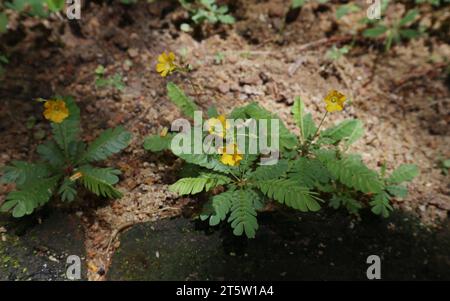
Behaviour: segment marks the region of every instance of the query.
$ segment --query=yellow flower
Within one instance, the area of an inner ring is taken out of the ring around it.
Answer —
[[[235,166],[240,164],[240,162],[243,158],[242,154],[240,153],[239,152],[239,151],[236,144],[232,143],[233,153],[231,154],[227,153],[227,147],[222,148],[219,152],[222,154],[220,160],[223,164],[231,166]]]
[[[72,175],[69,179],[72,181],[75,181],[83,176],[84,175],[80,172],[76,172],[76,173]]]
[[[158,57],[158,63],[156,66],[156,71],[163,77],[167,76],[167,75],[172,73],[176,68],[175,61],[176,58],[174,53],[170,51],[168,55],[165,51]]]
[[[335,90],[331,90],[325,98],[324,100],[326,103],[326,110],[329,112],[342,111],[344,107],[344,103],[346,100],[346,96],[343,94]]]
[[[215,135],[221,137],[225,137],[226,131],[230,126],[226,120],[226,118],[224,115],[220,115],[216,118],[211,118],[207,120],[208,130],[210,134]]]
[[[44,109],[45,107],[44,114],[43,112],[45,118],[55,123],[60,123],[64,121],[69,115],[69,111],[64,101],[62,100],[49,100],[44,103]]]

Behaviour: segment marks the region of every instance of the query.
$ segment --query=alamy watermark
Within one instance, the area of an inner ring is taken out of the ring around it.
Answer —
[[[367,0],[367,4],[371,4],[370,5],[367,10],[367,18],[371,20],[377,20],[381,19],[381,9],[382,5],[381,4],[381,0]]]
[[[381,279],[381,260],[379,256],[377,255],[371,255],[367,257],[366,263],[371,265],[367,268],[366,275],[369,280],[373,280],[377,279],[377,280]]]
[[[186,119],[177,119],[172,122],[171,130],[179,133],[174,136],[171,142],[171,150],[175,155],[192,154],[235,154],[262,155],[260,161],[261,165],[272,165],[277,163],[280,155],[280,124],[278,119],[249,119],[245,120],[241,119],[228,119],[223,122],[218,122],[213,125],[207,121],[203,122],[202,111],[194,111],[194,126]],[[205,136],[203,133],[210,132]]]
[[[81,0],[66,0],[66,17],[70,20],[80,20],[81,18]]]
[[[66,17],[70,20],[80,20],[81,18],[81,0],[66,0]],[[369,4],[369,7],[367,9],[367,18],[371,20],[377,20],[381,19],[382,0],[366,0],[367,4]]]
[[[67,279],[72,280],[80,280],[81,278],[81,260],[79,256],[75,255],[71,255],[67,257],[66,264],[68,265],[66,271],[66,275]]]

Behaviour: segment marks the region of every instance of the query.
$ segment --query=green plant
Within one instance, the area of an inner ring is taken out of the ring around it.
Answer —
[[[67,97],[63,100],[68,111],[67,117],[61,123],[51,122],[52,138],[48,141],[38,146],[37,151],[40,157],[40,161],[33,163],[21,161],[14,161],[3,169],[2,182],[16,183],[16,190],[11,192],[7,195],[5,203],[1,207],[2,212],[11,211],[14,217],[20,217],[30,214],[37,208],[49,202],[53,195],[58,195],[62,201],[72,202],[76,197],[79,184],[99,196],[114,198],[121,197],[121,193],[112,186],[119,181],[120,170],[115,169],[94,167],[93,163],[105,160],[110,156],[119,152],[128,146],[132,135],[121,127],[109,129],[104,132],[88,146],[79,139],[80,127],[80,111],[72,97]]]
[[[330,206],[334,208],[345,207],[350,213],[357,214],[360,209],[366,206],[370,207],[373,213],[387,217],[392,209],[390,202],[390,197],[405,197],[408,189],[400,184],[406,181],[410,181],[419,173],[416,165],[400,165],[389,177],[385,177],[383,169],[380,174],[366,166],[359,155],[347,153],[348,147],[364,135],[362,122],[356,119],[346,120],[334,126],[320,131],[325,115],[318,127],[314,124],[311,114],[304,114],[304,104],[300,98],[296,98],[293,107],[294,118],[300,130],[299,143],[298,149],[300,156],[294,160],[294,167],[291,171],[291,179],[296,180],[310,189],[329,196]]]
[[[121,75],[117,73],[112,76],[107,77],[105,76],[106,72],[104,66],[100,65],[95,69],[95,83],[96,87],[100,88],[109,87],[113,87],[121,91],[123,91],[124,90],[126,86]]]
[[[340,48],[339,48],[334,45],[327,51],[326,56],[326,57],[332,60],[338,60],[350,51],[351,47],[349,46],[344,46]]]
[[[26,14],[37,17],[48,17],[49,13],[61,11],[65,5],[65,0],[14,0],[5,2],[4,1],[3,8],[0,4],[0,10],[9,9],[13,10],[17,12]],[[6,28],[7,20],[5,12],[0,12],[0,32]]]
[[[192,1],[188,0],[179,0],[179,1],[183,8],[189,12],[191,19],[195,24],[200,24],[206,22],[213,24],[219,23],[226,24],[231,24],[235,23],[235,18],[229,14],[229,10],[228,6],[224,5],[219,6],[215,2],[215,0],[196,0]],[[191,29],[188,23],[184,23],[181,28],[185,31],[190,31]]]
[[[215,55],[214,60],[215,64],[219,65],[222,64],[225,58],[225,54],[221,52],[217,52]]]
[[[385,37],[384,41],[386,52],[390,49],[393,43],[399,43],[403,39],[411,39],[420,36],[422,30],[417,30],[409,28],[410,24],[414,21],[419,14],[419,12],[417,9],[413,9],[406,12],[402,18],[398,20],[394,20],[391,24],[387,24],[380,21],[370,28],[364,30],[363,35],[364,37],[373,38]]]
[[[410,181],[419,173],[415,165],[402,165],[386,178],[384,172],[380,174],[366,166],[359,155],[347,153],[348,148],[364,134],[362,122],[354,119],[344,121],[332,127],[322,130],[321,127],[328,112],[339,109],[335,103],[327,107],[328,111],[317,127],[311,114],[304,114],[304,105],[300,98],[296,98],[293,107],[293,114],[300,131],[298,138],[287,129],[280,120],[279,136],[280,156],[279,161],[273,165],[262,165],[257,163],[262,156],[261,149],[255,154],[247,154],[248,146],[247,140],[243,152],[238,151],[242,148],[234,145],[234,153],[227,155],[222,151],[206,154],[180,153],[171,148],[175,133],[166,133],[147,137],[144,142],[144,148],[149,151],[158,152],[169,150],[186,162],[181,178],[169,188],[180,195],[194,195],[208,191],[209,200],[200,216],[201,220],[208,220],[211,227],[226,220],[230,223],[235,235],[245,235],[250,238],[254,237],[258,228],[257,211],[263,208],[270,199],[304,212],[319,210],[324,199],[329,199],[329,205],[334,208],[345,207],[351,214],[357,214],[361,208],[370,207],[373,213],[387,217],[392,209],[390,202],[390,197],[404,197],[407,191],[401,182]],[[248,121],[269,120],[278,117],[255,103],[251,103],[245,106],[235,108],[227,117],[233,120],[239,119]],[[167,88],[169,97],[187,117],[193,118],[198,106],[173,83],[168,83]],[[198,126],[203,128],[206,122],[209,132],[224,138],[227,146],[237,140],[237,132],[232,131],[231,137],[220,136],[215,130],[211,130],[211,119],[213,124],[222,123],[226,129],[225,116],[217,114],[216,108],[209,108],[208,119]],[[191,129],[183,134],[186,138],[194,135]],[[257,141],[267,138],[256,134]],[[245,137],[251,137],[251,132],[245,132]],[[202,138],[208,136],[202,131]]]
[[[205,206],[200,218],[209,220],[210,225],[215,225],[226,219],[230,222],[234,235],[241,235],[245,233],[247,237],[254,237],[258,227],[257,218],[257,210],[262,208],[269,198],[273,198],[279,202],[303,211],[316,210],[320,208],[316,194],[303,187],[298,186],[286,178],[289,165],[287,160],[280,161],[277,165],[269,166],[258,165],[256,161],[260,158],[260,153],[253,155],[241,155],[236,152],[235,164],[237,160],[240,164],[224,165],[224,154],[214,153],[212,154],[175,154],[187,163],[184,174],[186,176],[169,187],[180,195],[194,195],[202,192],[210,191],[219,186],[223,187],[224,192],[213,195]],[[235,108],[228,117],[235,119],[243,118],[244,119],[251,118],[255,120],[278,118],[254,102],[243,107]],[[169,98],[176,104],[185,115],[192,118],[197,107],[173,82],[167,85]],[[147,137],[144,142],[144,148],[151,151],[171,150],[171,144],[174,134],[170,133],[164,136],[156,135]],[[280,121],[280,144],[282,149],[292,149],[295,145],[295,138]],[[218,117],[215,109],[211,107],[208,111],[209,120]],[[188,131],[187,136],[193,134]]]
[[[354,3],[348,3],[338,7],[338,8],[336,11],[336,18],[339,19],[340,19],[346,15],[352,13],[358,12],[362,9],[359,6]]]
[[[449,173],[448,171],[450,167],[450,159],[446,159],[440,158],[438,161],[438,166],[441,170],[442,174],[447,176]]]

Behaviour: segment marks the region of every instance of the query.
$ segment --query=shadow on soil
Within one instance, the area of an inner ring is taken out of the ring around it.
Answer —
[[[234,237],[226,227],[211,232],[205,224],[180,218],[136,225],[121,236],[121,245],[114,255],[112,265],[108,273],[108,279],[113,280],[367,280],[366,271],[369,266],[366,262],[368,255],[378,255],[381,259],[381,275],[383,280],[450,280],[450,220],[446,221],[439,230],[433,231],[421,225],[416,218],[401,212],[394,212],[389,219],[382,219],[370,214],[364,214],[361,222],[355,222],[343,212],[325,210],[316,214],[305,214],[289,212],[266,213],[259,216],[260,228],[255,239],[250,240]]]
[[[78,255],[81,261],[81,279],[86,279],[84,235],[80,221],[75,215],[70,215],[66,213],[57,211],[50,214],[46,214],[40,215],[41,223],[37,223],[37,215],[32,215],[22,219],[15,219],[5,215],[0,215],[0,226],[6,229],[6,233],[1,234],[0,245],[0,281],[9,280],[43,280],[47,281],[56,280],[67,280],[66,273],[69,264],[66,263],[68,255]]]

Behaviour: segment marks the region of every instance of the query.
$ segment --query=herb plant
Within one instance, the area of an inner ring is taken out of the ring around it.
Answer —
[[[182,7],[188,11],[190,15],[190,17],[194,24],[200,24],[204,22],[214,24],[218,23],[227,24],[231,24],[235,23],[235,18],[229,14],[229,9],[227,5],[222,5],[220,6],[216,4],[215,0],[197,0],[193,1],[185,0],[179,0]],[[184,23],[181,28],[185,31],[190,31],[190,27],[188,23]]]
[[[120,171],[109,167],[103,168],[93,166],[95,162],[102,161],[126,148],[130,141],[132,135],[121,127],[106,130],[95,140],[88,145],[79,139],[80,129],[80,111],[73,99],[68,97],[45,101],[44,117],[51,121],[52,138],[46,142],[38,146],[37,151],[41,159],[37,162],[31,163],[23,161],[14,161],[3,169],[2,182],[16,183],[16,190],[9,193],[6,197],[6,201],[1,207],[2,212],[11,211],[14,217],[20,217],[31,214],[37,208],[49,202],[52,196],[57,195],[61,200],[70,202],[74,200],[77,194],[78,185],[81,185],[96,195],[111,198],[121,197],[121,193],[113,187],[119,180]]]
[[[99,88],[109,87],[113,87],[120,91],[124,90],[126,86],[124,82],[123,81],[122,75],[118,73],[116,73],[112,76],[107,76],[105,75],[106,71],[104,67],[105,66],[99,65],[95,70],[95,86]]]
[[[346,99],[344,95],[334,90],[325,98],[326,112],[317,127],[311,114],[304,114],[304,105],[300,98],[296,98],[293,108],[293,114],[300,131],[298,138],[280,122],[279,135],[280,157],[275,165],[261,165],[258,160],[263,156],[261,150],[255,154],[248,154],[235,144],[237,137],[233,131],[232,137],[225,137],[223,130],[228,127],[227,120],[269,120],[278,117],[255,103],[236,108],[227,116],[219,115],[214,108],[207,111],[209,119],[203,121],[209,133],[223,138],[226,146],[235,151],[228,153],[223,149],[207,154],[194,154],[176,153],[172,148],[173,133],[164,131],[160,134],[146,137],[143,148],[155,152],[170,150],[187,163],[180,180],[170,186],[171,190],[181,195],[194,195],[208,191],[209,200],[200,216],[201,220],[208,220],[210,225],[214,226],[225,220],[230,223],[235,235],[245,235],[250,238],[254,237],[258,228],[257,211],[263,208],[268,201],[272,200],[303,212],[319,210],[325,199],[329,199],[329,206],[336,208],[343,207],[353,214],[357,214],[361,208],[368,207],[376,214],[386,217],[392,209],[390,202],[391,197],[404,197],[408,191],[401,183],[410,181],[418,174],[416,165],[402,165],[389,176],[385,176],[384,171],[380,174],[366,166],[359,155],[347,153],[348,147],[363,135],[362,123],[355,119],[347,120],[327,129],[322,129],[322,125],[328,114],[343,110]],[[193,118],[198,106],[175,84],[169,83],[167,87],[169,97],[187,117]],[[219,124],[222,132],[214,129]],[[183,134],[188,136],[193,134],[189,131]],[[264,139],[258,135],[257,139]]]

